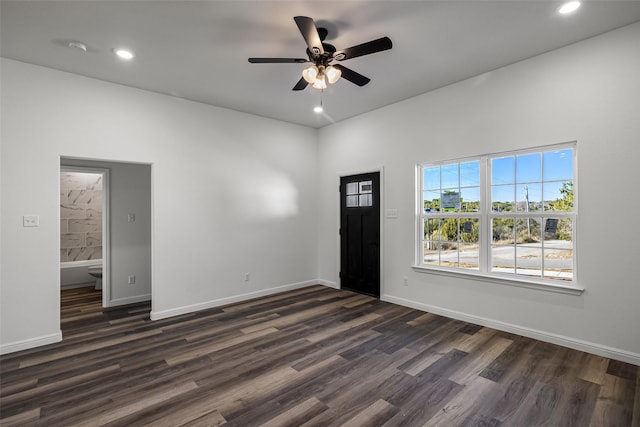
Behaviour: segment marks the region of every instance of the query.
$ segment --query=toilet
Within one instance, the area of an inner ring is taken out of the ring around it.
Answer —
[[[87,271],[89,275],[95,278],[96,278],[95,286],[95,290],[101,290],[102,288],[102,266],[91,266],[93,267],[89,267]]]

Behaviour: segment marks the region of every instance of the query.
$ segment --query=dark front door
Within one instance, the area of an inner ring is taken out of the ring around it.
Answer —
[[[342,177],[340,184],[341,212],[340,230],[341,242],[341,263],[340,268],[341,288],[379,297],[380,293],[380,178],[379,172]]]

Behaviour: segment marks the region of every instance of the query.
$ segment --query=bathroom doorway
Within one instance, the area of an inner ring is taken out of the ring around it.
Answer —
[[[109,169],[103,168],[65,165],[61,163],[60,172],[60,276],[61,290],[93,286],[96,292],[101,292],[102,307],[108,307],[110,299],[109,250]]]
[[[99,187],[88,184],[84,189],[85,193],[79,194],[82,189],[68,190],[66,196],[70,200],[64,200],[65,192],[61,190],[61,267],[64,263],[65,252],[67,262],[95,264],[101,255],[102,262],[102,307],[107,308],[138,303],[151,300],[152,279],[151,256],[151,164],[60,157],[60,172],[81,172],[102,174],[102,194],[98,193]],[[79,207],[78,211],[63,216],[62,201],[71,201],[76,196],[80,197],[80,201],[87,204]],[[82,207],[91,214],[84,220],[68,218],[69,215],[80,215]],[[99,215],[91,205],[99,205],[98,197],[102,197],[102,211]],[[94,283],[99,281],[100,277],[93,277],[85,270],[85,278],[89,277]],[[101,235],[89,233],[96,233],[100,216]],[[101,253],[99,254],[98,238],[101,238]],[[96,183],[98,177],[94,177],[87,182]],[[70,235],[73,233],[86,233],[86,235]],[[63,248],[63,241],[69,247]]]

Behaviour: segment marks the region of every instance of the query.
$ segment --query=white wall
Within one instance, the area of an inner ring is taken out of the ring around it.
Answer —
[[[384,167],[384,209],[398,209],[399,219],[384,219],[383,299],[418,307],[634,362],[640,364],[640,290],[637,267],[638,261],[637,215],[640,210],[638,157],[640,151],[640,27],[639,23],[372,112],[322,129],[319,134],[320,195],[319,214],[319,276],[329,282],[337,282],[338,262],[337,226],[338,196],[336,191],[339,173]],[[578,284],[587,289],[580,297],[459,278],[414,272],[410,267],[414,261],[415,163],[524,148],[577,140],[579,196],[577,259]],[[403,286],[402,276],[409,276],[409,286]]]
[[[108,193],[103,196],[109,198],[109,213],[108,217],[110,228],[109,250],[110,260],[109,281],[108,286],[109,306],[122,305],[151,299],[151,165],[127,163],[100,162],[65,158],[61,160],[61,165],[91,167],[109,170],[109,180]],[[129,285],[128,280],[129,275],[135,275],[135,283]],[[135,214],[135,221],[128,222],[128,214]],[[103,242],[107,237],[103,236]]]
[[[10,60],[1,59],[1,195],[0,340],[2,353],[59,340],[59,225],[58,176],[60,156],[152,164],[152,315],[156,318],[306,284],[317,277],[316,214],[317,166],[317,130],[311,129],[104,82]],[[22,216],[26,214],[40,215],[40,228],[22,228]],[[244,272],[251,272],[249,282],[244,281]]]

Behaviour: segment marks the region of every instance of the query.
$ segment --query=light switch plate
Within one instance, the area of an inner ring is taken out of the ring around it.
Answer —
[[[23,227],[38,227],[39,225],[39,216],[37,215],[24,215],[23,218]]]
[[[386,218],[391,219],[397,219],[398,217],[398,213],[397,209],[387,209],[385,213]]]

